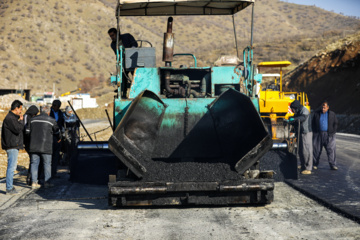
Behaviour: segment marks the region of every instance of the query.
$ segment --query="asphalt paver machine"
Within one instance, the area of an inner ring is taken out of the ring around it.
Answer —
[[[117,61],[117,73],[111,77],[111,82],[117,86],[117,93],[114,99],[113,134],[106,145],[116,157],[118,162],[116,172],[109,176],[109,204],[113,206],[139,206],[267,204],[272,202],[274,186],[273,171],[260,171],[259,160],[274,144],[259,114],[259,100],[255,94],[256,83],[261,82],[261,77],[254,74],[252,39],[250,45],[243,50],[243,62],[198,68],[196,57],[191,53],[174,53],[174,34],[171,27],[176,23],[172,16],[187,15],[233,15],[249,6],[253,7],[252,20],[255,0],[214,1],[210,0],[168,0],[156,1],[130,0],[117,2],[116,13],[119,28],[120,17],[133,16],[169,16],[164,34],[163,53],[164,66],[156,67],[155,49],[151,47],[123,48],[118,38]],[[188,55],[194,58],[194,67],[172,67],[173,58],[178,55]],[[94,157],[100,150],[89,150],[88,157]],[[112,153],[104,153],[102,162],[107,155]]]

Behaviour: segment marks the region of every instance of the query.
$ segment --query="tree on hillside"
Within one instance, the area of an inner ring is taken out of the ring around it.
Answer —
[[[99,85],[99,79],[96,77],[87,77],[83,79],[80,82],[78,87],[82,89],[82,92],[88,92],[92,90],[94,88]]]

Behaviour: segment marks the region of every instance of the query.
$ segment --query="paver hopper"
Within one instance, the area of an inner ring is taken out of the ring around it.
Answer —
[[[225,203],[253,202],[266,203],[272,200],[266,195],[250,201],[250,196],[234,198],[233,194],[253,188],[259,190],[273,188],[272,182],[256,179],[246,179],[243,174],[252,168],[251,173],[256,172],[256,166],[258,159],[272,147],[272,140],[266,131],[257,111],[249,98],[235,90],[229,89],[215,99],[211,99],[209,103],[203,99],[179,99],[163,100],[151,91],[145,90],[133,101],[127,110],[125,115],[109,141],[109,148],[130,170],[138,178],[136,182],[121,181],[110,185],[111,205],[132,205],[140,199],[144,200],[142,194],[148,194],[153,201],[155,196],[157,200],[162,199],[159,195],[159,189],[152,187],[144,187],[155,182],[166,192],[172,191],[167,186],[176,184],[181,190],[176,197],[171,198],[171,203],[185,204],[178,199],[185,197],[188,204],[189,191],[203,192],[204,185],[214,184],[214,193],[219,194],[223,184],[229,184],[226,191],[231,196],[223,199]],[[267,179],[271,174],[262,174]],[[220,204],[220,200],[216,198],[216,204]],[[202,107],[202,112],[196,112]],[[125,195],[128,200],[124,202]],[[209,199],[206,203],[212,203]],[[203,203],[200,199],[198,204]],[[151,205],[155,204],[152,200]],[[120,199],[117,195],[121,195]]]

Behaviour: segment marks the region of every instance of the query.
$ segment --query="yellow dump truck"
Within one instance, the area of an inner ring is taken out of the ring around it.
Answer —
[[[262,62],[257,65],[259,73],[265,68],[276,68],[278,69],[276,73],[262,73],[262,83],[258,92],[259,102],[260,114],[272,137],[274,143],[272,148],[279,149],[284,148],[292,152],[294,148],[296,140],[295,135],[293,131],[292,126],[287,123],[286,119],[295,114],[290,110],[290,105],[295,99],[300,101],[301,104],[310,110],[307,94],[303,92],[284,92],[282,84],[282,69],[292,64],[288,61],[271,61],[267,62]]]

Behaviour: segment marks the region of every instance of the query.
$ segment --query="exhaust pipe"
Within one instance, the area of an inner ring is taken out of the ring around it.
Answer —
[[[173,60],[174,39],[174,35],[172,32],[172,28],[173,18],[171,17],[168,18],[167,28],[167,32],[165,33],[164,34],[163,53],[163,61],[165,62],[165,66],[167,67],[171,67],[171,63]]]

